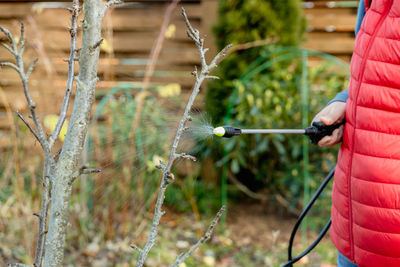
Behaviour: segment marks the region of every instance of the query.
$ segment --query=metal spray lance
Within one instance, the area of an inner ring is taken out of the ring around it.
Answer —
[[[323,137],[331,135],[334,130],[344,124],[342,123],[330,125],[326,125],[322,122],[313,122],[311,126],[304,129],[241,129],[236,127],[230,126],[222,126],[218,127],[213,130],[214,135],[221,137],[229,138],[243,134],[303,134],[309,136],[311,143],[316,144],[320,141]]]

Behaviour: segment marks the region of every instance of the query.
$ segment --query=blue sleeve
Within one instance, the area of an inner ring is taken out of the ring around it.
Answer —
[[[364,0],[360,0],[357,16],[357,19],[355,31],[355,33],[356,37],[361,27],[361,24],[365,15],[365,5]]]
[[[355,35],[357,36],[358,33],[360,29],[362,21],[365,15],[365,5],[364,0],[360,0],[358,11],[357,20],[356,24]],[[337,94],[334,99],[331,100],[328,104],[328,105],[334,102],[338,102],[336,101],[342,102],[346,102],[348,98],[348,89],[345,90]]]

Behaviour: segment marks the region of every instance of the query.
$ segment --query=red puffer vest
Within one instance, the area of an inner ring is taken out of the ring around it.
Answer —
[[[349,88],[349,98],[346,105],[346,123],[344,131],[343,142],[339,153],[332,195],[332,225],[330,233],[333,242],[340,252],[360,267],[400,267],[400,0],[373,0],[371,7],[367,9],[360,32],[357,37],[351,64],[351,78]]]

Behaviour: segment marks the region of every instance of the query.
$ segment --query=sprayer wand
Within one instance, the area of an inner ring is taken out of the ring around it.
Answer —
[[[316,144],[320,141],[323,137],[331,135],[334,130],[344,124],[343,123],[335,124],[327,126],[322,122],[313,122],[311,126],[304,129],[242,129],[231,126],[224,126],[218,127],[213,130],[214,135],[221,137],[229,138],[243,134],[303,134],[309,136],[311,140],[311,143]]]

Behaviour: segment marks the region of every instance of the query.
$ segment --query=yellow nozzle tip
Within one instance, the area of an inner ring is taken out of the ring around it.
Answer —
[[[214,135],[221,137],[223,137],[225,133],[225,129],[222,127],[217,127],[216,129],[215,127],[213,131]]]

